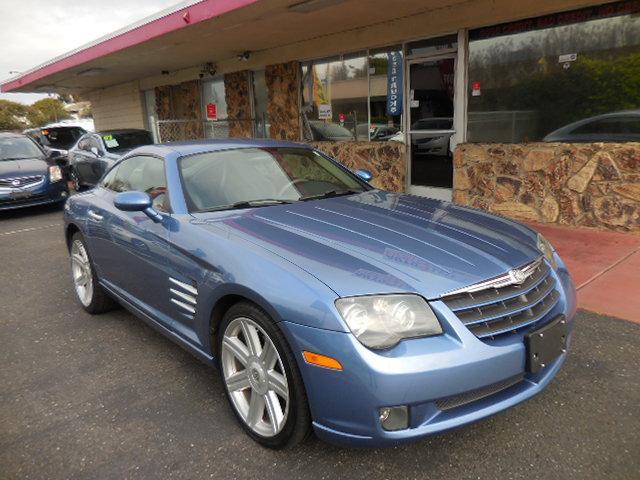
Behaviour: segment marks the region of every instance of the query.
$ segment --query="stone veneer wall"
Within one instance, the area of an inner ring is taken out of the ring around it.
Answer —
[[[268,111],[270,127],[270,138],[295,141],[300,139],[300,123],[299,110],[300,88],[300,64],[296,61],[281,64],[269,65],[265,68],[265,76],[268,94]]]
[[[454,155],[454,202],[486,210],[521,220],[633,232],[640,232],[640,143],[601,143],[579,144],[534,143],[530,144],[463,144],[458,146]]]
[[[225,93],[229,125],[229,136],[235,138],[249,138],[253,137],[253,124],[251,120],[252,116],[252,111],[250,91],[249,70],[237,71],[239,72],[228,73],[224,75]]]
[[[159,131],[162,141],[193,139],[202,138],[204,134],[203,125],[200,120],[201,104],[201,90],[199,81],[193,80],[174,85],[166,85],[155,88],[156,102],[156,113],[159,120],[187,120],[187,122],[160,124]]]
[[[335,158],[352,171],[362,168],[371,171],[374,176],[371,184],[377,188],[397,192],[404,192],[406,175],[405,144],[398,142],[361,142],[349,141],[347,142],[308,142],[314,147],[330,156]]]

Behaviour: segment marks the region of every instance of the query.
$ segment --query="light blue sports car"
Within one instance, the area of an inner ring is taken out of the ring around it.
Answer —
[[[353,173],[311,147],[286,142],[229,140],[152,145],[136,149],[112,167],[94,189],[70,197],[65,208],[65,228],[75,291],[82,306],[90,313],[101,313],[119,303],[207,363],[218,366],[233,411],[248,434],[261,444],[276,449],[298,443],[313,429],[322,439],[352,445],[379,446],[409,440],[473,422],[532,397],[548,384],[565,361],[576,306],[575,291],[567,269],[550,244],[528,227],[501,217],[439,201],[378,190],[368,185],[371,175],[364,170]]]

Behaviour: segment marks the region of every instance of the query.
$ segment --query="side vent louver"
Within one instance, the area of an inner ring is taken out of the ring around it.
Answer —
[[[170,285],[169,291],[170,297],[170,301],[176,305],[179,309],[180,313],[192,319],[196,310],[198,292],[196,287],[169,277]]]

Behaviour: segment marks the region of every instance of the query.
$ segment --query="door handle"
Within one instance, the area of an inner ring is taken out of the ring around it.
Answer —
[[[103,216],[98,214],[91,210],[88,210],[88,216],[92,219],[96,221],[101,221],[103,220]]]

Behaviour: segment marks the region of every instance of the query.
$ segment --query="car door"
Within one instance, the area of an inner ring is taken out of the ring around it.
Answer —
[[[85,180],[88,185],[96,185],[102,177],[106,170],[107,161],[104,158],[106,151],[102,140],[96,135],[90,135],[87,140],[87,151],[86,152],[87,164]]]
[[[167,327],[171,327],[168,278],[166,267],[168,253],[169,228],[171,221],[163,159],[152,156],[139,155],[123,160],[111,171],[94,191],[96,199],[88,213],[88,223],[93,223],[92,254],[101,278],[133,304]],[[117,209],[113,203],[115,195],[125,191],[144,191],[153,198],[153,207],[163,215],[163,221],[156,223],[143,212],[127,212]]]
[[[78,142],[77,146],[73,149],[70,155],[70,162],[80,183],[84,185],[88,183],[90,164],[90,157],[92,154],[89,149],[89,134],[82,137]]]

